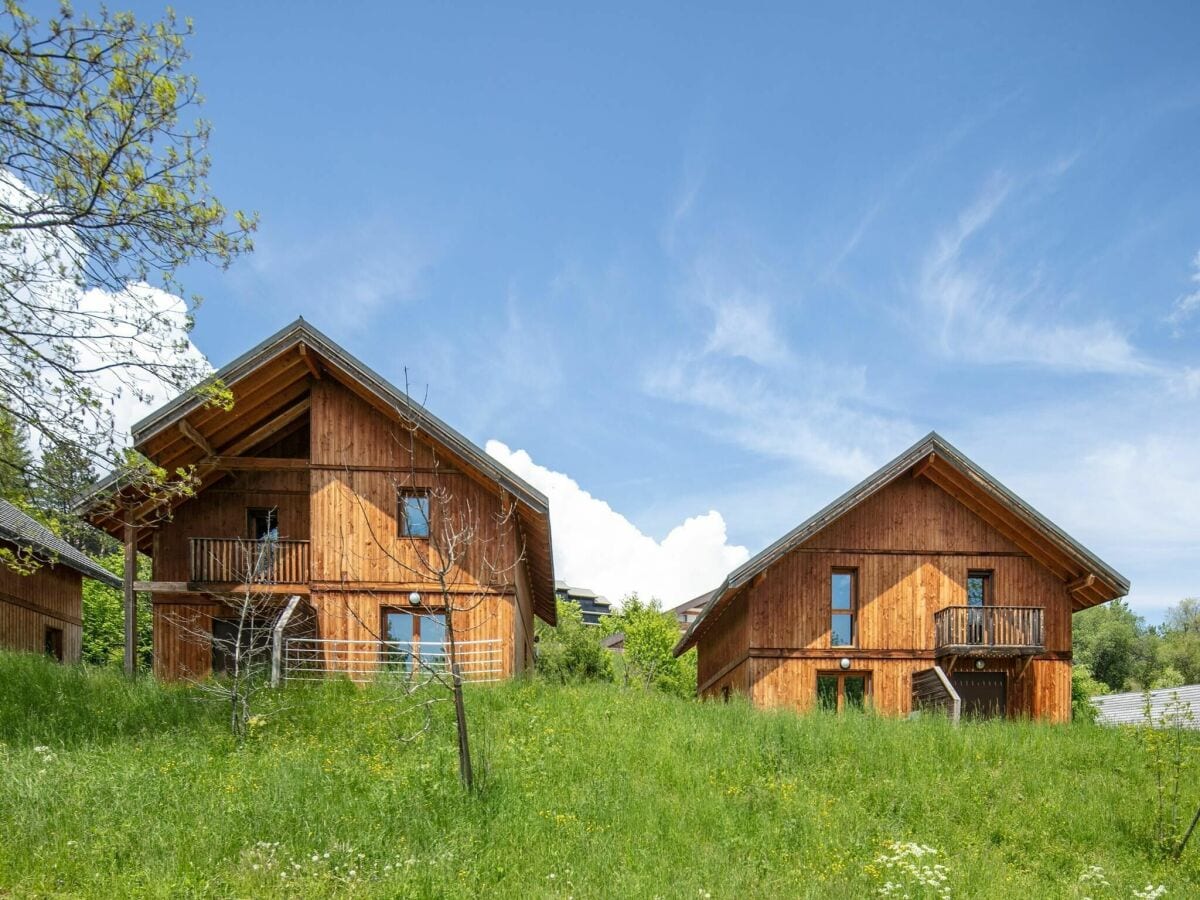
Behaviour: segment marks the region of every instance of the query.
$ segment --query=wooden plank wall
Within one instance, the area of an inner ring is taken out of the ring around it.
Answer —
[[[903,476],[773,565],[758,584],[748,589],[753,695],[757,703],[807,709],[814,703],[816,671],[836,669],[836,657],[850,656],[853,669],[871,669],[875,707],[890,714],[906,714],[911,708],[911,673],[932,666],[935,612],[945,606],[966,604],[965,584],[968,570],[992,570],[995,603],[1045,607],[1046,658],[1035,661],[1016,684],[1010,676],[1010,713],[1062,720],[1070,716],[1070,663],[1064,659],[1071,651],[1071,602],[1064,583],[965,507],[928,480]],[[857,568],[856,647],[844,650],[830,647],[830,572],[835,567]],[[710,648],[732,639],[738,628],[732,622],[716,629],[730,633],[707,640]],[[872,653],[911,651],[912,659],[871,658]],[[987,663],[989,668],[1009,670],[1019,662],[1001,660]]]
[[[748,592],[744,591],[732,599],[712,628],[704,633],[698,642],[697,675],[698,687],[705,696],[711,693],[709,682],[738,661],[745,658],[750,648],[750,628]],[[722,678],[722,684],[712,686],[720,689],[727,682]]]
[[[63,658],[65,662],[78,662],[81,657],[82,575],[64,566],[44,566],[29,575],[21,575],[0,563],[0,645],[8,649],[43,652],[46,627],[60,628],[63,632]]]
[[[152,607],[153,649],[153,671],[156,677],[166,680],[203,680],[211,674],[212,648],[203,635],[211,635],[213,617],[219,617],[222,607],[214,603],[183,603],[155,602]]]

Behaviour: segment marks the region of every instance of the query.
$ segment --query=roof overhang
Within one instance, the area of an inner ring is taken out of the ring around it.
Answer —
[[[785,555],[900,477],[927,477],[1065,582],[1077,611],[1127,595],[1130,585],[1128,580],[994,478],[934,431],[731,573],[713,593],[700,614],[673,650],[677,656],[695,644],[739,591]]]

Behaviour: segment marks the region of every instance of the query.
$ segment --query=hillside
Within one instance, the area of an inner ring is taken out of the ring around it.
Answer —
[[[111,673],[57,668],[33,657],[0,656],[0,760],[6,777],[0,807],[0,896],[452,896],[638,897],[867,896],[898,876],[877,860],[891,840],[936,848],[919,863],[945,865],[947,892],[962,897],[1128,897],[1149,883],[1167,885],[1167,896],[1195,896],[1200,880],[1200,848],[1191,847],[1180,865],[1157,861],[1151,849],[1153,782],[1132,734],[1098,727],[917,722],[762,713],[740,703],[704,704],[602,686],[560,687],[527,680],[469,694],[483,790],[470,797],[458,790],[447,708],[440,711],[433,732],[406,744],[396,738],[418,715],[401,716],[385,694],[336,684],[275,694],[247,746],[236,748],[221,726],[221,712],[192,690],[123,682]],[[1078,880],[1090,866],[1100,866],[1111,888]]]

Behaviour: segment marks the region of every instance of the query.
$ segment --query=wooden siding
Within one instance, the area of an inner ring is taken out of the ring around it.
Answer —
[[[713,681],[747,656],[750,648],[749,607],[747,592],[743,592],[723,610],[715,626],[702,637],[698,647],[697,672],[698,687],[703,695],[708,695]]]
[[[943,608],[966,605],[966,580],[969,570],[991,571],[994,604],[1044,608],[1045,652],[1016,677],[1024,662],[1020,658],[988,660],[986,670],[1009,672],[1009,713],[1064,721],[1070,716],[1071,599],[1065,582],[929,480],[903,476],[779,560],[744,590],[749,634],[738,616],[726,611],[700,639],[700,685],[735,658],[732,647],[746,646],[750,657],[748,675],[751,696],[758,705],[811,709],[815,701],[817,671],[837,671],[840,657],[851,659],[850,671],[871,673],[873,707],[888,714],[905,715],[911,710],[913,673],[932,667],[935,647],[934,615]],[[830,573],[837,567],[857,570],[854,647],[831,647]]]
[[[152,626],[153,630],[153,671],[156,677],[167,680],[202,680],[211,674],[212,645],[203,636],[211,634],[213,617],[219,617],[221,607],[214,603],[157,603],[153,604]]]
[[[29,575],[22,575],[0,564],[0,645],[8,649],[37,652],[44,651],[46,627],[59,628],[63,633],[63,662],[79,662],[81,653],[82,575],[64,566],[44,566]]]

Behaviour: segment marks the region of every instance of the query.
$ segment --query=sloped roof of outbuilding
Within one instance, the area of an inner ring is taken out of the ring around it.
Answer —
[[[678,655],[691,647],[735,594],[778,560],[898,478],[907,475],[928,478],[1070,585],[1076,610],[1091,607],[1128,594],[1130,585],[1127,579],[994,478],[937,433],[931,433],[729,574],[712,595],[673,651]]]
[[[117,588],[121,587],[121,580],[8,501],[0,500],[0,539],[30,550],[42,563],[63,565],[76,571],[85,576]]]

